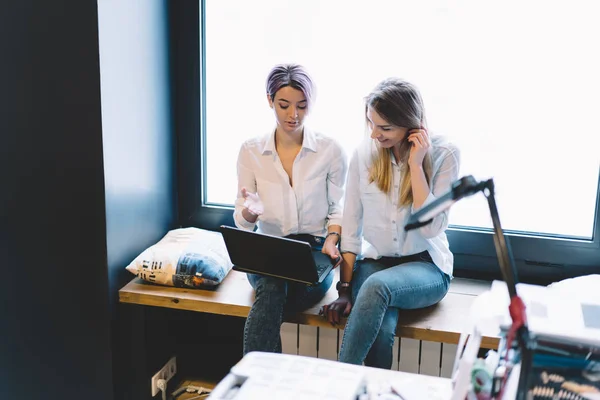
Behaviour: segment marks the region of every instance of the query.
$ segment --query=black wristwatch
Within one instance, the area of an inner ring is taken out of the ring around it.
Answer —
[[[336,289],[338,292],[343,291],[348,291],[350,288],[351,284],[350,282],[346,282],[338,281],[336,285]]]

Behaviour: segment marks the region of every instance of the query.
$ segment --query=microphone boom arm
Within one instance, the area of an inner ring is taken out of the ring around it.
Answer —
[[[451,190],[410,216],[405,226],[406,231],[419,228],[432,222],[433,218],[447,209],[461,199],[482,191],[487,200],[490,213],[492,220],[494,233],[493,237],[496,253],[500,267],[501,273],[508,289],[511,302],[509,309],[513,324],[508,336],[508,342],[512,342],[512,333],[515,335],[521,349],[521,364],[517,393],[517,400],[525,399],[530,378],[530,370],[533,358],[531,341],[527,324],[524,304],[516,292],[517,272],[510,243],[505,236],[501,225],[495,198],[494,184],[493,179],[479,182],[469,175],[455,181],[452,185]],[[512,347],[512,343],[506,343],[508,347]]]

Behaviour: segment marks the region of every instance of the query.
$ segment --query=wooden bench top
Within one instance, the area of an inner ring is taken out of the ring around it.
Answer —
[[[244,273],[232,270],[218,287],[213,290],[190,289],[161,286],[147,283],[136,277],[119,291],[119,299],[121,303],[127,303],[241,317],[247,317],[255,295]],[[492,282],[455,278],[451,284],[449,292],[441,302],[434,306],[418,310],[402,310],[396,336],[435,342],[456,344],[470,314],[471,304],[478,295],[490,288]],[[330,328],[333,327],[318,313],[322,304],[327,304],[338,297],[334,286],[339,277],[335,276],[334,283],[322,301],[316,306],[305,311],[286,318],[287,322]],[[481,348],[496,349],[499,343],[498,333],[484,332]],[[334,328],[343,329],[346,320]]]

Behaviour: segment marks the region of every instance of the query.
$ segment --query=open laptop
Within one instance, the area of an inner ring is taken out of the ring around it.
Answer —
[[[276,277],[309,285],[320,284],[334,267],[334,263],[329,256],[318,252],[313,252],[311,245],[307,242],[248,231],[224,225],[220,227],[234,270]]]

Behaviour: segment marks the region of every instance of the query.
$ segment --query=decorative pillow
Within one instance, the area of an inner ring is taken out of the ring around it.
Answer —
[[[182,228],[169,231],[161,240],[144,251],[125,268],[145,281],[169,286],[195,288],[218,285],[232,268],[232,264],[229,258],[221,233],[195,228]]]

